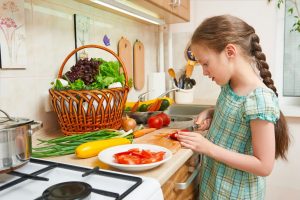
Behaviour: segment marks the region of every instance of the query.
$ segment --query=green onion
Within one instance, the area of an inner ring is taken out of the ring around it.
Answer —
[[[62,137],[46,140],[39,139],[37,140],[41,142],[37,145],[43,145],[40,147],[36,147],[32,148],[32,157],[41,158],[45,157],[58,156],[73,154],[74,153],[76,148],[81,144],[92,141],[101,140],[119,137],[124,137],[132,141],[133,137],[132,132],[124,132],[112,129],[103,129],[105,130],[94,131],[96,132],[91,132],[83,134],[74,135]]]

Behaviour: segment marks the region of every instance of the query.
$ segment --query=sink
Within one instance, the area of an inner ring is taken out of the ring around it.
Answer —
[[[210,105],[206,105],[188,104],[173,104],[165,111],[163,111],[167,114],[171,116],[179,116],[192,117],[192,118],[196,117],[199,113],[208,108],[213,107]]]

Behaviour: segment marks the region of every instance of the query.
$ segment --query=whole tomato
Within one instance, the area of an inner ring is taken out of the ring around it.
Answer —
[[[155,116],[158,116],[162,118],[163,120],[163,124],[164,126],[168,126],[170,123],[171,119],[170,118],[166,113],[163,112]]]
[[[160,129],[163,125],[163,119],[161,117],[157,116],[152,116],[149,118],[148,119],[147,123],[150,128],[155,128]]]

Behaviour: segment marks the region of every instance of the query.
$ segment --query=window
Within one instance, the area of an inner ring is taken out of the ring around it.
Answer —
[[[300,97],[300,31],[291,31],[295,22],[298,20],[295,15],[299,16],[300,12],[296,9],[296,5],[300,6],[300,0],[293,1],[291,0],[286,0],[285,5],[284,28],[284,47],[283,70],[283,96],[290,97]],[[294,13],[291,14],[288,10],[292,8]]]

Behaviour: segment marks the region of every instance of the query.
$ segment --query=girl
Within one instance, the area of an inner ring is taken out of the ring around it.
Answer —
[[[196,58],[203,68],[203,74],[221,86],[221,92],[218,98],[215,108],[204,111],[199,116],[196,123],[200,125],[200,130],[209,129],[205,139],[201,134],[192,132],[179,132],[178,137],[182,145],[204,155],[201,168],[200,200],[223,199],[229,200],[236,199],[264,199],[265,193],[265,177],[271,173],[275,158],[281,157],[286,160],[286,155],[289,144],[286,122],[278,106],[277,94],[265,56],[259,44],[259,38],[252,27],[240,19],[229,15],[222,15],[206,19],[194,32],[191,41],[191,49]],[[260,77],[255,73],[258,69]]]

